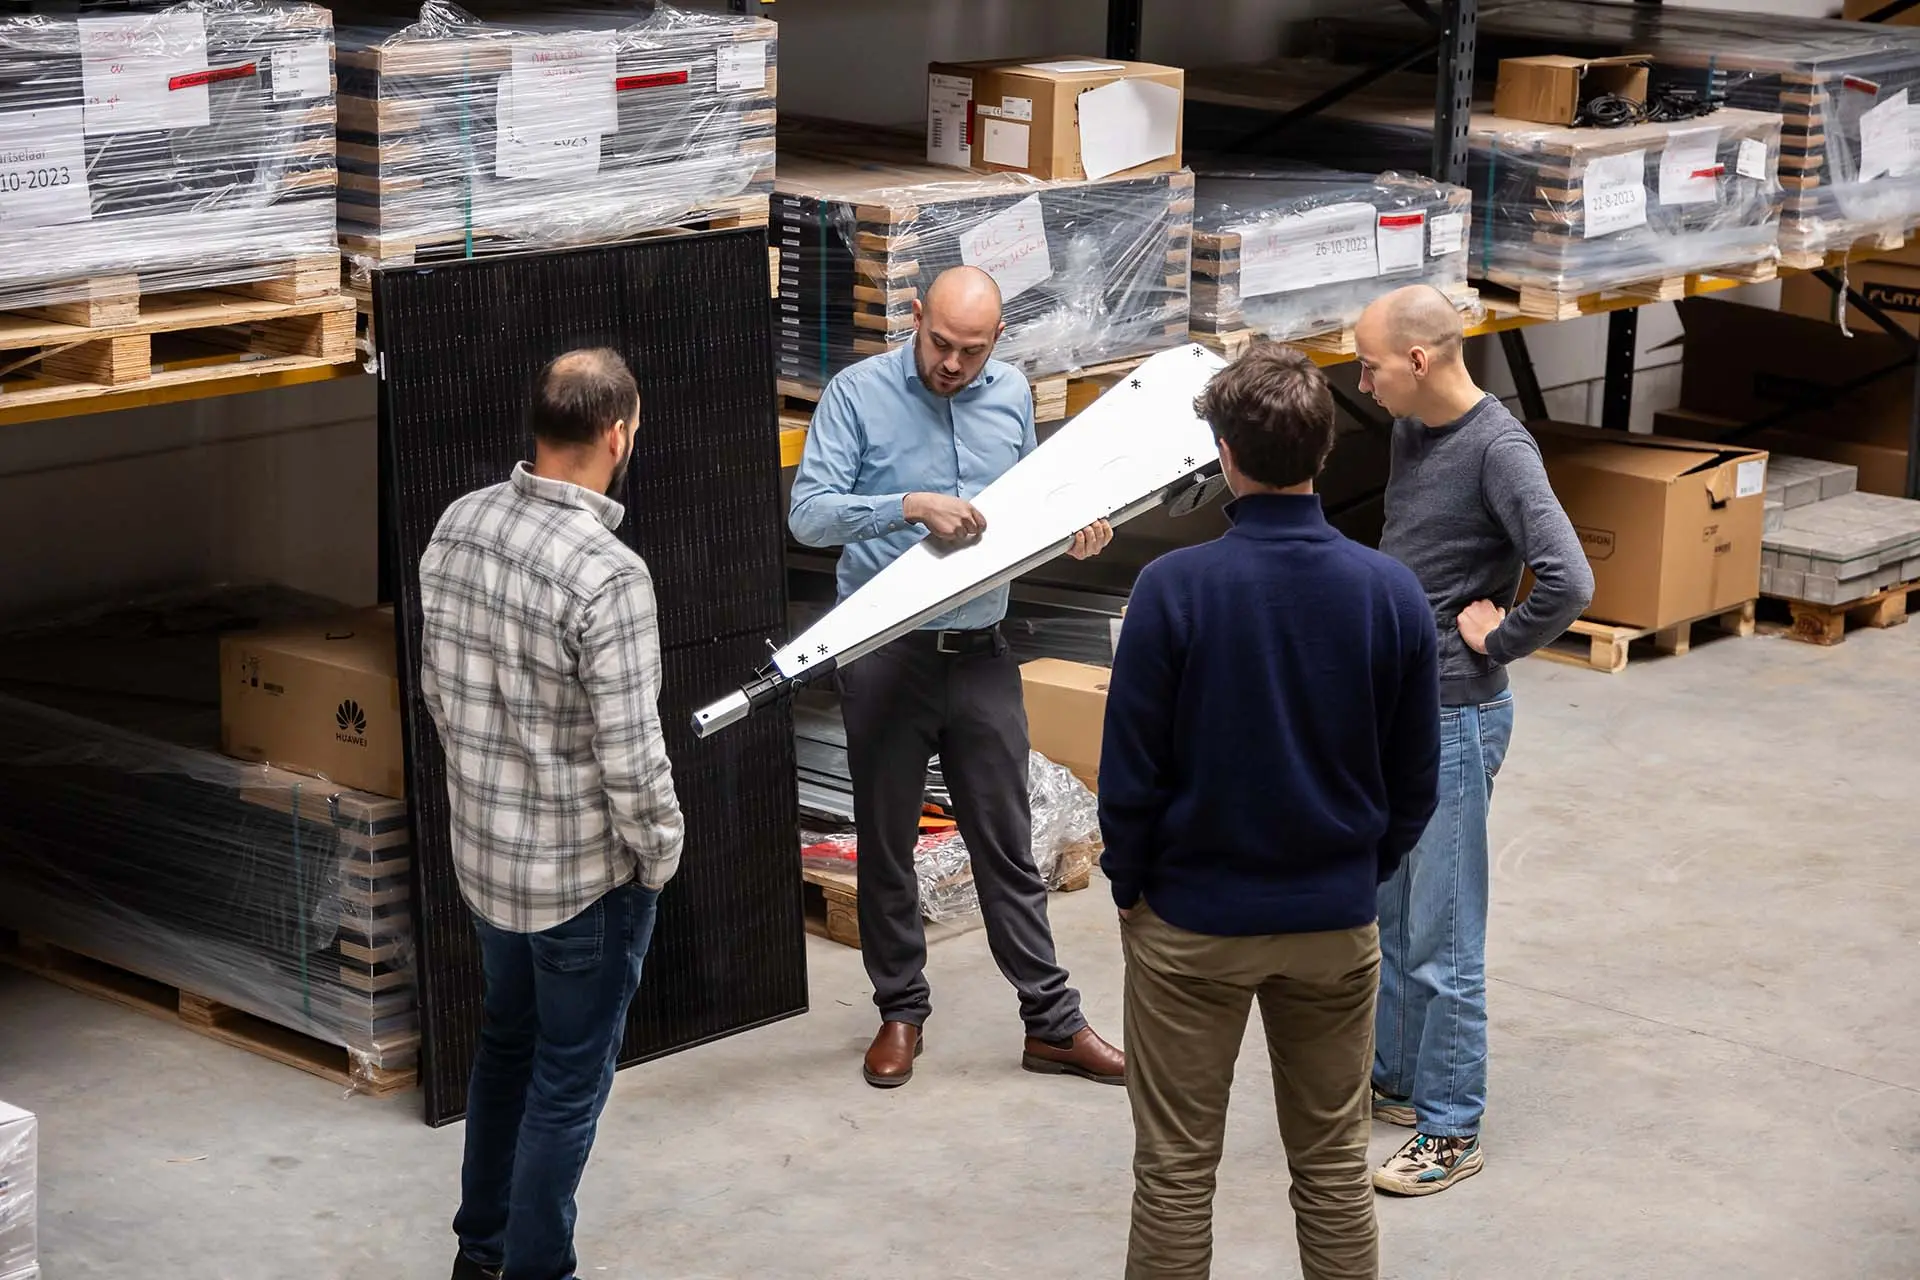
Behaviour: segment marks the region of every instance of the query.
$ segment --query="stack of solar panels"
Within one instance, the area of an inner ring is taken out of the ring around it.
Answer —
[[[847,755],[847,734],[837,699],[829,695],[808,691],[797,700],[793,713],[796,759],[802,817],[818,823],[850,827],[855,819],[852,784]],[[952,813],[951,798],[936,755],[929,765],[924,803],[942,812]]]
[[[805,1010],[805,948],[795,830],[797,807],[791,718],[772,707],[704,741],[692,735],[692,713],[763,667],[785,615],[784,533],[763,236],[758,228],[379,272],[373,305],[383,347],[382,427],[389,444],[388,498],[393,515],[403,708],[409,723],[409,765],[418,845],[423,1074],[430,1122],[458,1117],[480,1022],[480,976],[471,922],[452,872],[443,758],[418,690],[419,558],[445,507],[468,491],[502,481],[528,452],[524,408],[541,366],[568,348],[609,345],[622,353],[640,383],[641,419],[623,498],[628,515],[618,534],[646,559],[658,599],[664,680],[659,713],[686,827],[685,857],[663,900],[645,981],[632,1008],[621,1062],[658,1055]]]
[[[126,610],[0,642],[0,660],[12,675],[37,681],[6,684],[0,708],[10,728],[0,743],[0,922],[33,937],[347,1049],[346,1064],[358,1083],[381,1090],[398,1083],[414,1066],[419,1038],[411,969],[410,842],[405,803],[219,755],[218,631],[285,615],[251,608],[248,598],[218,592],[203,599]]]
[[[1672,86],[1693,94],[1722,96],[1728,106],[1782,115],[1781,182],[1787,189],[1780,227],[1781,258],[1787,266],[1806,267],[1858,243],[1897,239],[1920,218],[1920,167],[1907,159],[1909,102],[1920,97],[1920,31],[1898,26],[1648,4],[1597,3],[1592,0],[1489,0],[1478,7],[1476,78],[1491,86],[1500,58],[1544,54],[1587,56],[1642,54],[1653,59],[1650,93],[1655,96]],[[1317,22],[1323,49],[1341,61],[1367,61],[1431,37],[1427,28],[1396,0],[1365,0]]]
[[[332,25],[329,10],[317,5],[256,0],[196,0],[173,6],[84,6],[81,18],[0,15],[0,308],[40,308],[159,291],[204,288],[290,275],[299,260],[336,256]],[[328,292],[337,288],[337,261],[318,280]]]
[[[943,269],[975,265],[993,274],[1003,292],[1006,329],[994,353],[1031,377],[1064,373],[1179,345],[1186,340],[1193,201],[1192,175],[1185,170],[1137,178],[1079,182],[1042,181],[1016,174],[969,174],[926,164],[919,137],[840,122],[783,120],[771,235],[780,253],[778,352],[780,377],[804,388],[818,388],[844,367],[905,342],[913,327],[912,305]]]

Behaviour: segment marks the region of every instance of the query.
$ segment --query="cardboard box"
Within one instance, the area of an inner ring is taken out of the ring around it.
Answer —
[[[1548,423],[1534,425],[1552,486],[1575,527],[1595,576],[1595,593],[1586,617],[1629,626],[1659,628],[1733,608],[1759,595],[1766,456],[1762,450]]]
[[[1833,324],[1761,308],[1703,298],[1682,301],[1676,306],[1685,331],[1680,408],[1699,414],[1744,423],[1768,420],[1768,426],[1796,433],[1836,438],[1905,452],[1908,438],[1913,376],[1905,339],[1883,335],[1867,325],[1848,338]]]
[[[1803,433],[1779,429],[1766,429],[1740,437],[1739,444],[1764,449],[1771,455],[1785,455],[1812,458],[1853,466],[1858,470],[1857,487],[1862,491],[1897,497],[1904,496],[1907,461],[1906,450],[1861,443],[1823,434]],[[1742,425],[1737,421],[1683,410],[1659,411],[1653,419],[1654,432],[1678,438],[1717,442]]]
[[[393,618],[390,610],[368,610],[304,626],[224,636],[221,643],[221,749],[230,756],[318,776],[344,787],[397,798],[405,797],[402,733]]]
[[[1906,332],[1920,337],[1920,267],[1901,261],[1876,259],[1852,264],[1846,277],[1849,286]],[[1781,280],[1780,312],[1830,323],[1837,322],[1839,295],[1811,274],[1794,274]],[[1848,306],[1847,326],[1850,331],[1885,332],[1858,307]]]
[[[1587,59],[1556,55],[1501,59],[1499,64],[1494,107],[1496,116],[1557,125],[1573,125],[1585,101],[1604,93],[1644,104],[1649,81],[1649,57],[1632,55]]]
[[[37,1118],[31,1113],[0,1101],[0,1277],[37,1276]]]
[[[931,64],[928,75],[927,160],[932,163],[990,172],[1016,172],[1051,180],[1076,180],[1177,171],[1181,166],[1182,103],[1185,75],[1182,69],[1147,63],[1081,57]]]
[[[1038,659],[1021,666],[1023,691],[1032,749],[1072,771],[1088,788],[1097,791],[1107,689],[1111,673],[1109,668],[1055,659]]]

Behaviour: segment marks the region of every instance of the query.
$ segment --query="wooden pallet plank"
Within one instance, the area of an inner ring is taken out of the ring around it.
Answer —
[[[1756,601],[1749,601],[1733,609],[1699,616],[1664,628],[1635,627],[1578,619],[1566,634],[1537,651],[1535,656],[1564,664],[1585,667],[1608,674],[1618,674],[1628,667],[1635,642],[1650,641],[1655,652],[1670,656],[1683,656],[1691,651],[1694,627],[1710,625],[1730,636],[1740,638],[1753,636],[1756,626]]]
[[[1784,601],[1790,612],[1791,626],[1783,633],[1800,642],[1823,646],[1838,645],[1844,641],[1849,630],[1860,628],[1884,629],[1905,624],[1908,620],[1912,594],[1920,589],[1920,582],[1908,582],[1891,587],[1859,600],[1829,605],[1783,597],[1768,597]]]

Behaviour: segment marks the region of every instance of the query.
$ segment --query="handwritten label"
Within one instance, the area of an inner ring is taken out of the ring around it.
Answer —
[[[1862,114],[1859,123],[1859,181],[1867,181],[1883,175],[1901,176],[1906,173],[1910,164],[1910,119],[1908,90],[1902,89]]]
[[[1457,213],[1434,214],[1430,224],[1430,257],[1440,257],[1459,252],[1463,249],[1466,219],[1464,214]]]
[[[972,78],[932,73],[929,77],[927,155],[929,163],[967,168],[971,163],[971,149],[967,132],[967,116],[972,94]]]
[[[209,69],[204,14],[163,13],[150,16],[78,19],[85,133],[113,134],[206,126],[209,122],[209,98],[206,80],[190,81]],[[170,87],[178,76],[189,80],[177,89]]]
[[[332,92],[329,44],[324,40],[315,40],[273,50],[270,57],[270,79],[272,96],[277,101],[302,100],[326,96]]]
[[[765,89],[767,76],[766,41],[751,41],[719,45],[716,50],[716,68],[717,86],[720,92],[760,92]]]
[[[0,112],[0,228],[55,225],[91,220],[91,207],[84,151],[82,107],[68,106]]]
[[[1303,213],[1227,228],[1241,237],[1240,291],[1243,298],[1263,296],[1347,280],[1369,278],[1378,274],[1376,211],[1371,204],[1352,202]]]
[[[1768,177],[1767,167],[1768,151],[1766,144],[1758,139],[1743,139],[1739,145],[1736,162],[1736,172],[1739,176],[1764,182]]]
[[[1723,167],[1717,160],[1720,132],[1717,127],[1681,131],[1671,134],[1661,156],[1659,175],[1659,202],[1663,205],[1680,205],[1711,202],[1716,198]]]
[[[1004,303],[1049,279],[1053,274],[1040,199],[1037,195],[1028,197],[963,233],[958,239],[963,262],[987,272],[999,285]]]
[[[560,140],[612,132],[618,127],[615,97],[615,54],[610,38],[585,35],[523,41],[512,49],[510,111],[497,119],[523,142]]]
[[[1644,225],[1646,221],[1645,150],[1593,157],[1588,161],[1583,178],[1582,205],[1583,238],[1594,238]]]
[[[496,118],[502,122],[496,131],[495,176],[512,179],[546,179],[599,172],[601,153],[601,133],[581,129],[570,134],[547,133],[548,121],[538,120],[534,132],[525,132],[506,122],[519,119],[514,76],[506,74],[497,81]]]
[[[1766,458],[1740,462],[1736,471],[1736,498],[1745,498],[1762,494],[1765,488]]]
[[[1377,250],[1379,275],[1419,270],[1425,261],[1426,231],[1426,216],[1420,212],[1393,212],[1381,211],[1377,220]]]

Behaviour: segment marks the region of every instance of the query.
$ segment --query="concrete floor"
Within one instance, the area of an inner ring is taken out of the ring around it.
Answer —
[[[1380,1205],[1388,1277],[1727,1277],[1909,1278],[1920,1274],[1920,867],[1915,838],[1920,747],[1920,624],[1819,650],[1780,639],[1723,640],[1610,677],[1532,660],[1520,666],[1517,738],[1495,802],[1491,1092],[1485,1173],[1438,1198]],[[1021,1073],[1014,1006],[976,931],[939,943],[930,962],[938,1009],[917,1080],[897,1093],[867,1089],[855,1067],[874,1020],[856,953],[812,941],[812,1014],[621,1075],[583,1188],[580,1244],[585,1278],[1118,1276],[1126,1235],[1131,1135],[1122,1091]],[[364,1280],[445,1276],[462,1132],[421,1127],[417,1099],[348,1099],[310,1077],[3,969],[0,976],[0,1095],[42,1116],[43,1254],[49,1280],[137,1276],[149,1280]],[[1298,1275],[1263,1055],[1248,1042],[1216,1207],[1218,1276]],[[1121,972],[1111,908],[1097,890],[1053,900],[1058,941],[1097,1025],[1118,1037]],[[1384,1158],[1400,1132],[1379,1126],[1374,1148]]]

